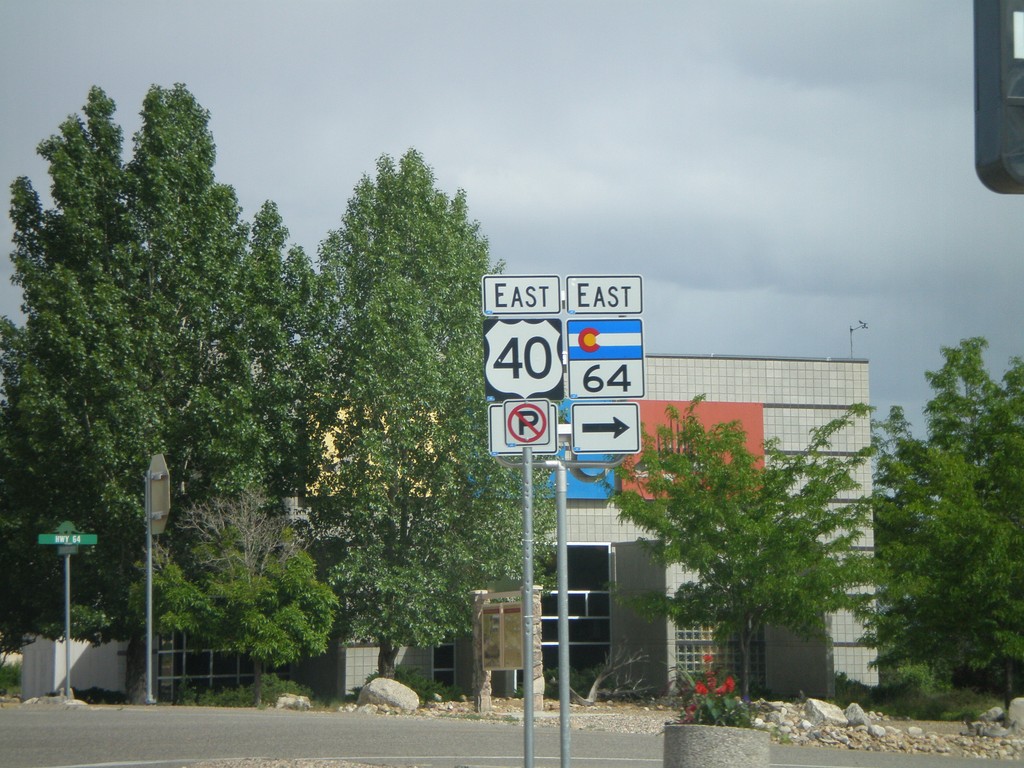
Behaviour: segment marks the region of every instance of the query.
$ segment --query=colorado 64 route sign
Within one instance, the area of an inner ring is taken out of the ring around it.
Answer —
[[[567,324],[569,397],[573,399],[582,398],[616,399],[644,397],[645,386],[642,319],[625,319],[568,320]]]
[[[491,401],[539,398],[560,401],[564,396],[562,356],[562,322],[558,319],[526,320],[506,320],[491,318],[484,321],[484,341],[486,400]]]

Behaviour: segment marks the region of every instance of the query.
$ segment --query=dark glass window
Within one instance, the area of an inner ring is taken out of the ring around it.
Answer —
[[[594,590],[607,591],[609,580],[609,546],[604,544],[596,545],[581,544],[569,546],[567,551],[568,583],[570,590]]]
[[[567,604],[569,619],[569,654],[571,667],[580,670],[587,669],[603,663],[610,649],[610,596],[608,591],[610,576],[610,547],[606,544],[570,544],[567,550],[568,587]],[[556,668],[558,662],[557,591],[542,596],[542,625],[543,659],[546,668]]]
[[[606,617],[610,616],[610,593],[592,592],[588,597],[588,616],[602,616]]]

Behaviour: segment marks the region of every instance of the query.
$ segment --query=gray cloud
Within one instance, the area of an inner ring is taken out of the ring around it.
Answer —
[[[1015,293],[1024,280],[1022,198],[994,196],[978,183],[973,168],[972,8],[962,0],[666,2],[291,2],[43,2],[0,4],[0,73],[6,118],[0,125],[0,180],[27,173],[41,192],[49,183],[33,148],[83,103],[90,85],[101,85],[117,102],[129,149],[143,95],[151,84],[185,83],[212,114],[220,181],[233,185],[248,216],[267,198],[278,201],[294,241],[311,252],[340,218],[354,185],[381,154],[419,148],[446,190],[466,189],[472,214],[511,273],[637,272],[646,277],[648,349],[661,352],[810,356],[848,356],[850,325],[864,319],[870,327],[854,334],[855,354],[872,360],[873,398],[884,408],[899,402],[914,414],[929,395],[922,372],[940,363],[939,348],[975,334],[990,338],[994,371],[1020,350],[1022,306]],[[0,285],[0,313],[17,313],[17,292]],[[3,221],[0,240],[10,241],[10,222]]]

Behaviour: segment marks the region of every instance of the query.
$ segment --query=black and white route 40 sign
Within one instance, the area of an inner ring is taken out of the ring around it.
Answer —
[[[561,400],[564,396],[562,353],[562,321],[557,319],[523,320],[506,320],[491,318],[484,320],[484,341],[486,400],[491,401],[538,398]]]
[[[555,404],[547,400],[507,400],[502,403],[489,404],[489,450],[492,455],[519,455],[524,447],[530,447],[535,454],[553,454],[557,452],[558,444],[558,410]]]

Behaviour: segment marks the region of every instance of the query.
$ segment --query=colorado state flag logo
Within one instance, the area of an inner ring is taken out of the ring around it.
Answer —
[[[568,320],[567,325],[568,347],[568,357],[569,361],[598,360],[627,360],[643,358],[642,321],[638,319],[609,319],[607,320]]]

